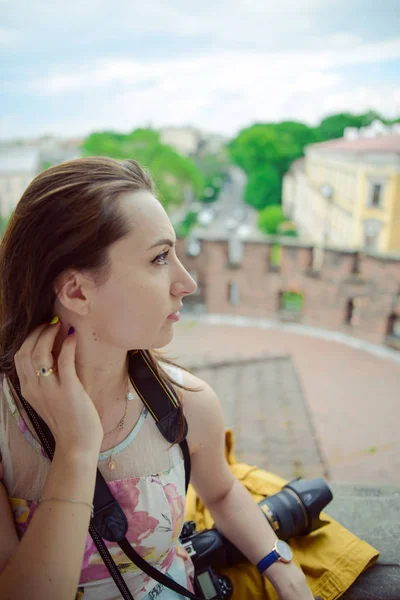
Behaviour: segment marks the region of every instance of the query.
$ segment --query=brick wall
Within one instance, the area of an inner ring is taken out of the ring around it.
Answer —
[[[187,240],[178,240],[177,253],[184,266],[195,274],[200,290],[197,301],[203,301],[207,313],[294,320],[324,328],[341,331],[375,342],[383,341],[386,334],[388,319],[396,304],[399,317],[400,259],[369,256],[358,257],[356,253],[344,250],[330,249],[325,250],[323,265],[318,272],[312,271],[312,248],[289,243],[283,247],[279,267],[270,268],[271,246],[269,242],[244,242],[242,256],[239,266],[229,265],[229,248],[227,240],[201,240],[201,252],[195,257],[187,256]],[[280,308],[280,291],[296,290],[304,296],[302,313],[291,313]],[[238,304],[229,303],[229,286],[235,282],[239,292]],[[349,301],[353,301],[351,323],[345,323],[349,308]]]

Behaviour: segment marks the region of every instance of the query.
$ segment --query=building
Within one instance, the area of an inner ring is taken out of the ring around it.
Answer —
[[[40,153],[39,149],[34,147],[14,146],[9,146],[3,145],[0,149],[0,215],[3,217],[8,217],[15,207],[21,196],[26,188],[39,171],[40,167]]]
[[[236,239],[234,244],[231,236],[210,236],[199,232],[196,239],[192,237],[180,240],[177,247],[178,257],[199,285],[196,294],[185,299],[185,307],[192,312],[300,322],[309,325],[346,334],[375,343],[384,343],[400,350],[400,255],[384,255],[371,253],[363,255],[345,248],[326,248],[322,262],[314,260],[317,248],[294,239],[281,239],[282,243],[254,238]]]
[[[160,129],[160,141],[164,144],[170,145],[180,153],[186,156],[196,157],[206,153],[218,154],[224,146],[226,140],[222,135],[202,132],[198,129],[191,127],[165,127]]]
[[[357,138],[355,130],[349,130],[344,138],[308,146],[305,150],[305,158],[295,161],[283,180],[283,206],[286,215],[293,220],[301,237],[312,244],[344,246],[351,249],[378,252],[391,252],[400,251],[400,134],[386,131],[379,135],[369,130],[362,130]]]
[[[14,209],[26,188],[32,180],[39,172],[52,165],[79,157],[81,140],[75,139],[69,140],[49,137],[35,139],[4,142],[0,144],[0,215],[7,218]]]

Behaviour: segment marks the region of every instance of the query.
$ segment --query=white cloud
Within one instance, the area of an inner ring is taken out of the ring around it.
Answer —
[[[28,39],[33,36],[38,47],[53,48],[67,38],[74,45],[90,42],[94,40],[108,42],[139,39],[171,36],[182,39],[205,38],[215,47],[236,48],[250,48],[270,51],[276,48],[323,48],[330,44],[330,36],[364,36],[373,32],[373,38],[382,37],[382,25],[378,31],[378,20],[374,23],[374,16],[377,11],[389,25],[395,18],[392,8],[392,0],[380,0],[379,5],[360,6],[360,0],[338,0],[334,2],[317,0],[280,0],[276,2],[261,0],[203,0],[200,4],[179,0],[153,0],[149,2],[133,2],[129,0],[120,0],[116,8],[107,0],[68,0],[43,0],[39,3],[33,3],[27,0],[14,0],[7,8],[8,20],[23,31]],[[345,31],[336,31],[338,21]],[[170,51],[166,45],[165,54]]]
[[[60,67],[53,68],[47,76],[32,82],[24,82],[31,90],[44,94],[63,94],[85,89],[105,87],[118,84],[125,88],[132,84],[138,86],[158,81],[162,89],[193,85],[198,89],[218,88],[225,91],[239,90],[249,85],[276,83],[285,78],[292,78],[294,86],[301,85],[299,78],[309,77],[309,73],[319,73],[318,77],[332,80],[334,70],[344,67],[396,59],[400,59],[400,39],[366,44],[361,43],[346,37],[346,45],[335,51],[329,49],[319,52],[247,52],[221,51],[197,57],[142,62],[132,59],[105,60],[81,63],[79,70],[60,72]]]
[[[400,85],[383,85],[378,89],[371,84],[356,85],[333,71],[314,68],[309,57],[298,57],[298,61],[279,56],[234,57],[230,54],[222,54],[217,57],[204,57],[195,61],[175,61],[166,68],[164,63],[155,62],[145,67],[133,61],[118,62],[113,70],[113,63],[109,62],[103,70],[85,72],[80,76],[66,78],[67,89],[64,98],[61,92],[62,77],[54,88],[54,81],[49,89],[57,92],[58,98],[66,103],[73,97],[75,85],[85,93],[85,106],[74,110],[74,115],[59,123],[46,121],[40,125],[43,131],[67,135],[82,135],[94,130],[115,129],[123,132],[148,124],[158,127],[169,125],[195,125],[207,130],[233,135],[241,128],[256,122],[296,119],[314,124],[321,118],[333,112],[348,111],[359,113],[373,108],[388,116],[400,114]],[[32,135],[42,131],[32,129]],[[151,81],[151,85],[145,85],[145,81]]]
[[[24,29],[37,38],[36,51],[42,43],[52,48],[41,78],[2,81],[8,94],[23,93],[27,97],[24,118],[20,123],[3,118],[7,132],[16,125],[16,133],[38,134],[42,131],[76,135],[95,129],[113,128],[125,131],[150,122],[157,126],[173,124],[191,124],[230,134],[253,122],[294,118],[314,123],[327,114],[341,110],[359,112],[373,108],[388,116],[399,114],[399,85],[386,83],[376,87],[368,80],[355,84],[350,72],[366,65],[400,59],[400,38],[368,41],[357,27],[361,21],[349,17],[358,1],[282,0],[275,2],[235,0],[206,0],[195,6],[185,0],[154,0],[150,3],[134,3],[130,0],[120,0],[116,9],[106,0],[87,0],[83,2],[58,0],[44,1],[36,5],[24,0],[14,0],[9,6],[9,12],[19,8],[23,29],[16,29],[7,42]],[[166,39],[190,46],[190,53],[179,55],[167,45],[156,53],[146,54],[146,49]],[[74,65],[69,55],[57,52],[56,36],[62,41],[66,39],[73,50],[79,49],[82,41],[82,55]],[[103,58],[116,40],[123,41],[119,58]],[[102,41],[95,59],[86,58],[84,48],[90,47],[94,39]],[[135,54],[127,39],[144,45],[142,58]],[[348,27],[341,30],[330,24],[339,13]],[[56,115],[66,114],[69,106],[74,106],[74,114],[64,120]],[[35,100],[35,112],[30,117],[30,96]],[[382,11],[388,4],[389,0],[381,0]],[[45,106],[39,120],[40,105]],[[40,31],[47,31],[41,41]]]

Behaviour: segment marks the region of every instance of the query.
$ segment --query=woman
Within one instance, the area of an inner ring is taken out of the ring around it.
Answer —
[[[133,349],[148,350],[155,366],[180,392],[189,429],[188,440],[191,456],[193,485],[211,512],[218,528],[255,564],[271,552],[277,537],[244,487],[234,478],[224,458],[224,426],[219,402],[210,386],[170,363],[154,350],[169,344],[184,297],[194,292],[197,286],[175,255],[175,235],[167,214],[155,196],[151,177],[134,160],[116,161],[105,157],[68,161],[39,174],[28,187],[15,210],[2,241],[0,257],[0,285],[1,291],[0,368],[3,375],[0,399],[0,447],[2,463],[0,493],[0,598],[74,600],[79,585],[79,596],[87,600],[110,600],[120,596],[88,533],[97,467],[129,518],[128,540],[148,562],[192,590],[193,564],[178,540],[184,517],[184,467],[179,444],[171,445],[162,437],[133,388],[128,375],[128,353]],[[130,563],[116,544],[107,544],[135,599],[172,599],[180,596],[154,581]],[[292,563],[275,562],[265,572],[283,600],[309,600],[312,596],[302,572]],[[48,424],[57,443],[52,463],[45,457],[16,391],[19,382],[23,396]]]

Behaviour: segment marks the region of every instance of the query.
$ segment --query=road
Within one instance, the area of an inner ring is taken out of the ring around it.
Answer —
[[[244,202],[244,191],[246,183],[246,175],[239,167],[232,166],[229,171],[229,178],[222,190],[217,201],[211,205],[206,211],[211,209],[214,213],[212,221],[203,225],[207,228],[207,233],[213,236],[225,235],[230,232],[236,231],[248,234],[257,233],[257,211],[253,209]]]
[[[197,202],[192,203],[186,202],[179,207],[169,211],[170,218],[174,226],[184,219],[188,211],[198,209],[198,224],[195,230],[206,231],[208,235],[214,237],[225,236],[236,231],[239,235],[246,236],[260,235],[257,225],[258,212],[244,202],[244,192],[246,184],[246,175],[241,169],[235,166],[231,166],[229,170],[229,177],[221,191],[218,200],[212,204],[202,205]]]

